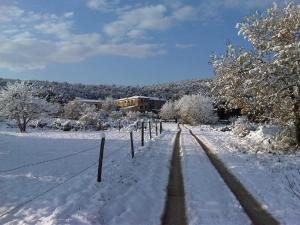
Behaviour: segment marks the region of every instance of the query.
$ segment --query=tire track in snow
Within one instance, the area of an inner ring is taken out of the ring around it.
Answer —
[[[279,225],[280,223],[264,208],[262,206],[252,195],[234,175],[230,171],[224,164],[216,155],[213,151],[208,148],[203,141],[199,140],[201,139],[193,133],[192,130],[187,128],[191,134],[199,144],[202,148],[208,157],[213,166],[214,166],[224,181],[231,191],[235,196],[251,220],[254,225]]]
[[[161,220],[161,225],[187,225],[185,209],[185,195],[184,191],[183,178],[181,170],[180,144],[180,138],[181,130],[180,128],[176,135],[172,158],[168,185],[167,190],[167,196],[165,208],[164,213]]]

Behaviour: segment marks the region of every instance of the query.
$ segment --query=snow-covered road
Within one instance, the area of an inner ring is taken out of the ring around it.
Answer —
[[[231,225],[242,225],[251,224],[251,223],[241,206],[211,163],[205,153],[196,141],[191,135],[187,129],[183,128],[181,139],[182,161],[182,167],[186,197],[186,203],[189,225],[210,225],[214,224]]]
[[[30,133],[26,135],[19,135],[15,133],[0,133],[0,224],[118,224],[159,224],[161,214],[163,210],[169,171],[169,166],[176,130],[176,126],[169,126],[170,130],[164,132],[161,136],[150,141],[146,132],[146,144],[144,148],[139,147],[140,143],[140,132],[134,132],[136,152],[135,158],[131,160],[129,136],[128,132],[109,131],[106,135],[103,175],[103,183],[96,183],[97,163],[99,155],[100,134],[96,132],[88,132],[66,133],[58,132]]]

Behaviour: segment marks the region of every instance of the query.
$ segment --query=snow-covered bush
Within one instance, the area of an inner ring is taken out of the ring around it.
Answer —
[[[109,113],[107,111],[101,110],[99,111],[98,112],[98,117],[99,119],[104,121],[108,120],[109,116]]]
[[[147,112],[149,111],[145,112],[144,111],[144,116],[147,118],[153,118],[157,117],[155,113],[151,112]]]
[[[162,107],[159,114],[162,119],[168,120],[176,118],[176,112],[175,103],[173,101],[169,101],[165,103]]]
[[[249,134],[252,129],[253,131],[253,127],[249,121],[246,117],[238,117],[233,124],[233,130],[232,128],[233,133],[241,137],[243,137]]]
[[[21,132],[26,132],[26,128],[29,122],[43,115],[44,116],[48,114],[55,113],[58,109],[56,105],[49,103],[43,99],[36,97],[37,89],[32,86],[34,85],[23,82],[16,82],[14,83],[9,83],[5,88],[1,90],[0,95],[0,115],[7,117],[7,118],[15,120],[17,125]]]
[[[64,131],[70,131],[72,129],[72,125],[70,120],[67,120],[61,124],[63,132]]]
[[[216,122],[217,118],[214,112],[214,111],[211,98],[200,95],[185,95],[175,103],[176,105],[176,110],[179,116],[185,123],[194,124],[208,124]]]
[[[89,112],[81,116],[79,120],[80,124],[84,125],[83,126],[83,128],[91,127],[95,128],[97,126],[99,119],[99,114],[95,112]]]
[[[126,114],[126,117],[130,120],[134,121],[140,118],[141,118],[142,114],[140,112],[136,112],[130,111]]]
[[[68,102],[64,107],[64,117],[67,119],[77,120],[82,114],[84,110],[83,104],[77,100],[75,100]]]
[[[120,111],[112,111],[109,116],[113,119],[117,120],[121,118],[123,115],[124,114]]]
[[[290,151],[291,148],[296,146],[297,144],[297,142],[295,136],[295,129],[290,126],[285,126],[276,134],[274,143],[273,144],[273,148],[277,150],[286,151]]]
[[[105,111],[109,112],[116,111],[118,107],[117,106],[116,102],[115,101],[112,97],[109,97],[105,98],[102,102],[102,109]]]

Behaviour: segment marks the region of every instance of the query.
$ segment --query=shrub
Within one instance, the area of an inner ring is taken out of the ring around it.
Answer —
[[[233,133],[241,137],[243,137],[249,134],[252,129],[251,123],[249,121],[246,117],[238,117],[234,123],[233,121]]]
[[[210,124],[216,122],[217,118],[217,117],[214,112],[211,98],[200,95],[185,95],[179,100],[175,102],[177,114],[185,123],[194,124],[194,125],[199,124]]]

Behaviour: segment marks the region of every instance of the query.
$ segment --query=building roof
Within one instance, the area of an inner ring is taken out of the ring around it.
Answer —
[[[93,103],[94,104],[98,103],[102,103],[102,100],[88,99],[76,98],[77,101],[84,103]]]
[[[141,96],[131,96],[133,97],[122,98],[117,100],[123,100],[138,99],[147,99],[154,100],[159,101],[157,100],[163,101],[167,101],[165,99],[161,99],[157,97],[153,97]]]

